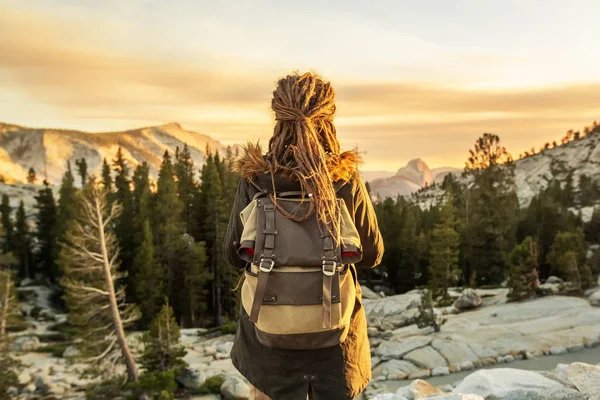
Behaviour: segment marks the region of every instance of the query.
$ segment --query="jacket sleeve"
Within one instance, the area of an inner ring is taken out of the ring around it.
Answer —
[[[248,192],[247,182],[245,180],[241,179],[238,186],[234,203],[231,212],[226,233],[224,238],[223,247],[223,251],[226,262],[231,266],[237,269],[243,269],[246,265],[246,261],[242,260],[237,254],[240,239],[242,234],[243,228],[242,222],[240,216],[241,211],[250,203]]]
[[[384,253],[384,243],[378,225],[378,223],[374,208],[362,177],[357,176],[356,181],[356,189],[354,195],[354,221],[360,237],[362,246],[363,254],[362,260],[356,264],[358,267],[371,268],[380,264]]]

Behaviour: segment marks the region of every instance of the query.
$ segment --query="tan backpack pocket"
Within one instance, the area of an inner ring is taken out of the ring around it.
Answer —
[[[330,347],[343,342],[347,335],[351,317],[354,309],[356,295],[354,281],[348,267],[339,270],[332,276],[331,305],[331,327],[323,327],[323,304],[322,291],[323,273],[320,268],[294,267],[281,267],[269,274],[269,283],[263,297],[259,316],[255,328],[258,340],[265,346],[289,349],[310,349]],[[247,314],[250,315],[255,296],[259,272],[257,266],[252,265],[251,270],[246,270],[245,280],[242,286],[242,304]]]

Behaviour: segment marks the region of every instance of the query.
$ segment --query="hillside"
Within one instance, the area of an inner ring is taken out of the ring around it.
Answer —
[[[76,159],[85,158],[88,164],[89,173],[99,173],[104,158],[111,161],[120,146],[125,157],[133,167],[145,161],[150,165],[151,176],[156,177],[165,150],[174,151],[176,147],[183,147],[184,143],[188,143],[195,165],[201,165],[204,160],[206,145],[215,150],[224,151],[224,146],[219,142],[206,135],[184,129],[179,124],[174,123],[119,132],[91,133],[73,130],[28,128],[20,126],[0,123],[0,173],[7,183],[25,182],[29,168],[34,167],[40,182],[45,175],[51,184],[59,183],[66,167],[66,162],[70,161],[74,168]]]
[[[533,197],[542,189],[546,188],[551,181],[556,180],[566,182],[571,174],[575,190],[578,190],[580,177],[585,174],[597,183],[600,175],[600,131],[596,131],[584,137],[540,152],[515,161],[515,179],[520,206],[524,207],[528,205]],[[423,207],[427,207],[439,200],[443,193],[439,186],[434,186],[421,191],[418,195],[417,201]],[[584,220],[591,215],[591,210],[584,210]]]

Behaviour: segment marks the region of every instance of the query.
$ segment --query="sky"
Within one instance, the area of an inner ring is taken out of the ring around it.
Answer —
[[[278,79],[294,71],[315,71],[331,82],[336,92],[338,138],[345,149],[357,147],[365,160],[364,170],[397,170],[413,158],[422,158],[431,167],[462,167],[476,139],[485,132],[495,133],[513,155],[561,138],[568,129],[580,129],[600,119],[600,30],[597,22],[600,6],[597,0],[485,0],[297,1],[257,0],[185,1],[127,0],[0,0],[0,121],[34,127],[67,128],[97,132],[129,129],[177,121],[185,128],[206,134],[226,144],[260,140],[266,144],[274,124],[269,102]]]

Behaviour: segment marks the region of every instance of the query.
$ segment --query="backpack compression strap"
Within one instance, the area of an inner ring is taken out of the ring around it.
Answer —
[[[333,239],[329,234],[322,235],[323,241],[323,249],[324,251],[322,259],[323,283],[323,292],[322,296],[323,300],[323,312],[322,327],[327,329],[331,327],[331,317],[332,295],[332,286],[333,276],[335,275],[337,266],[337,258],[335,255]]]
[[[275,252],[274,253],[275,243],[275,237],[278,233],[275,227],[275,207],[273,203],[264,199],[263,204],[265,215],[265,226],[263,231],[265,238],[264,250],[260,255],[259,271],[258,274],[257,285],[252,305],[250,316],[250,321],[254,323],[258,322],[258,318],[265,292],[269,274],[272,270],[274,266]]]

